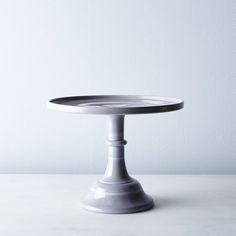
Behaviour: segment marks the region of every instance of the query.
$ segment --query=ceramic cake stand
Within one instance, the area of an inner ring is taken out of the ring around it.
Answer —
[[[174,111],[183,108],[183,101],[179,99],[153,96],[111,95],[98,95],[96,96],[80,96],[56,98],[49,101],[48,106],[49,108],[61,111],[83,114],[91,114],[108,115],[108,139],[106,143],[108,146],[108,164],[104,176],[93,185],[88,193],[82,201],[82,206],[87,209],[90,210],[103,213],[129,213],[147,210],[153,207],[153,199],[144,192],[139,182],[133,178],[129,176],[125,165],[124,154],[124,146],[127,142],[124,138],[124,119],[125,115],[137,114],[156,113]]]

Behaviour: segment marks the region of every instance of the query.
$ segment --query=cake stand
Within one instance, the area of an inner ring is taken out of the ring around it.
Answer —
[[[168,112],[178,110],[183,108],[183,101],[179,99],[173,98],[150,96],[124,95],[98,95],[94,96],[77,96],[56,98],[49,101],[47,106],[52,109],[67,112],[82,114],[86,114],[107,115],[108,119],[108,139],[106,143],[108,146],[108,161],[106,170],[104,176],[93,185],[88,193],[81,202],[81,205],[88,210],[97,212],[118,214],[123,213],[130,213],[142,211],[152,208],[154,204],[152,198],[145,193],[140,183],[129,175],[126,168],[124,157],[124,146],[127,142],[124,138],[124,119],[125,115],[143,114],[152,113]]]

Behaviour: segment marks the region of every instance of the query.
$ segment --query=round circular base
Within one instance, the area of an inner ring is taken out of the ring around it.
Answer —
[[[124,182],[106,182],[102,180],[99,181],[92,186],[89,192],[85,197],[81,203],[81,206],[86,209],[91,211],[103,213],[118,214],[133,213],[147,210],[153,207],[154,205],[152,198],[145,193],[142,188],[138,181],[134,179],[129,180]]]

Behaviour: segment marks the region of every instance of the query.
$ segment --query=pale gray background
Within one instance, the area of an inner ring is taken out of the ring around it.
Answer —
[[[194,0],[190,1],[112,0],[103,1],[99,0],[89,1],[67,0],[53,1],[45,0],[31,1],[6,0],[0,2],[0,105],[1,110],[0,121],[0,173],[103,173],[106,163],[106,118],[102,116],[73,115],[47,110],[45,101],[54,97],[70,95],[101,94],[146,94],[177,97],[185,100],[185,109],[177,112],[153,115],[130,116],[126,118],[126,157],[128,168],[131,173],[182,174],[188,173],[207,174],[236,174],[236,122],[235,44],[235,31],[234,16],[236,7],[231,0]]]

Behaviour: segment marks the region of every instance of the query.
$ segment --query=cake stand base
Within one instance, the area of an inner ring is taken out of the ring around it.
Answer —
[[[89,192],[86,196],[81,203],[81,206],[86,209],[89,210],[102,213],[118,214],[133,213],[147,210],[153,207],[153,201],[151,197],[144,193],[142,187],[138,181],[130,177],[130,180],[122,183],[107,183],[102,180],[99,181],[92,186]]]

